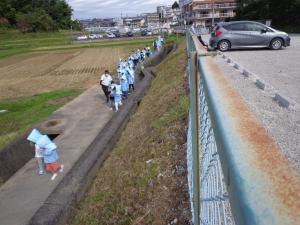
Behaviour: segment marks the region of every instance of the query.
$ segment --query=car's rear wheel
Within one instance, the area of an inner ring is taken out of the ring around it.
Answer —
[[[230,49],[230,42],[226,40],[221,40],[218,44],[218,50],[222,51],[222,52],[226,51]]]
[[[283,44],[283,43],[282,39],[278,38],[274,38],[271,42],[270,44],[270,48],[274,50],[278,50],[282,48]]]

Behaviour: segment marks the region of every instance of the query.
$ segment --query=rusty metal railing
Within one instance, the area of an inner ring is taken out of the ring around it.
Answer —
[[[228,197],[224,183],[224,179],[221,167],[210,118],[204,90],[203,82],[199,76],[198,65],[198,55],[195,51],[197,47],[193,44],[193,40],[187,36],[187,44],[189,59],[188,68],[190,91],[190,109],[188,139],[189,183],[191,199],[192,199],[192,211],[194,224],[213,225],[230,225],[234,224],[231,213]]]
[[[188,140],[188,176],[193,218],[194,225],[234,224],[241,225],[289,225],[300,224],[300,179],[283,156],[277,146],[264,129],[257,121],[239,96],[225,78],[223,73],[214,63],[210,53],[202,46],[196,37],[187,32],[186,37],[186,42],[188,58],[188,70],[190,89],[190,106]]]

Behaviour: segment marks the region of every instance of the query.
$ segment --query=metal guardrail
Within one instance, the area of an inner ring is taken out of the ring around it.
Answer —
[[[211,54],[207,53],[196,37],[186,32],[186,42],[188,58],[188,70],[190,89],[190,106],[188,140],[188,175],[191,204],[194,225],[234,224],[243,225],[293,225],[300,224],[300,179],[283,156],[277,146],[249,111],[241,99],[225,78],[223,74],[212,61]]]
[[[190,96],[190,109],[188,137],[188,163],[190,192],[193,200],[192,204],[193,218],[194,224],[213,225],[233,225],[234,223],[232,217],[222,171],[215,141],[212,125],[208,111],[208,107],[205,96],[203,82],[198,74],[198,54],[194,51],[195,47],[191,39],[187,37],[187,47],[192,51],[188,51],[189,57],[189,82],[191,95]]]

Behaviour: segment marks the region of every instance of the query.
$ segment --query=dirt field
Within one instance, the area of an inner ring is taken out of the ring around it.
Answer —
[[[118,59],[120,58],[127,57],[131,51],[138,47],[115,47],[113,48],[97,48],[55,52],[30,54],[24,56],[18,56],[0,61],[0,100],[25,96],[31,96],[40,93],[68,88],[87,88],[97,83],[100,75],[106,69],[108,69],[115,72]]]

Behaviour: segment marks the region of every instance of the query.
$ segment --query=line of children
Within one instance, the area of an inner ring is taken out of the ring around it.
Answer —
[[[140,62],[142,65],[145,60],[153,55],[150,47],[146,46],[145,48],[141,50],[133,51],[131,55],[128,57],[127,61],[122,59],[119,60],[117,72],[118,72],[116,79],[112,80],[110,75],[105,76],[111,78],[111,80],[107,90],[105,93],[109,102],[110,109],[113,110],[113,107],[117,112],[122,103],[122,99],[128,99],[128,95],[135,91],[135,69]],[[153,45],[158,46],[154,49],[159,51],[163,44],[163,38],[160,36],[158,36]],[[101,78],[101,80],[105,80],[104,74]],[[104,82],[106,86],[108,84]]]
[[[156,40],[153,42],[153,46],[155,51],[159,51],[162,46],[163,46],[164,42],[164,38],[160,36],[158,36]]]
[[[52,174],[51,180],[53,180],[57,177],[57,172],[63,172],[64,165],[60,165],[57,163],[58,157],[57,151],[57,147],[50,139],[47,135],[44,135],[40,133],[37,129],[33,129],[27,138],[28,141],[35,146],[35,158],[36,158],[39,170],[39,174],[41,175],[45,173],[45,169]]]

